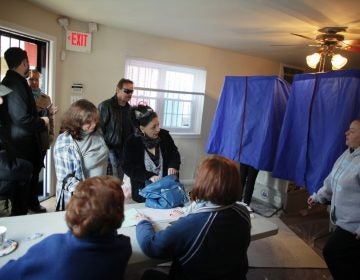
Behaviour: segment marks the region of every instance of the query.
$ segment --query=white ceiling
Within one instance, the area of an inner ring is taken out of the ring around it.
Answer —
[[[360,39],[360,0],[354,0],[194,0],[27,0],[61,15],[87,22],[94,22],[104,25],[187,41],[229,50],[237,51],[244,54],[262,57],[282,62],[289,65],[306,68],[305,56],[316,51],[317,48],[308,46],[313,41],[289,34],[296,33],[315,38],[318,29],[327,26],[347,26],[348,30],[344,34],[346,39]],[[340,53],[350,59],[347,68],[360,68],[360,53],[353,53],[345,51]],[[271,46],[280,45],[293,45],[291,46]]]

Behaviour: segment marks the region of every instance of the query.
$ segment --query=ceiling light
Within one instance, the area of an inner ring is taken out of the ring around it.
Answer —
[[[334,56],[333,54],[331,61],[333,71],[334,70],[338,70],[345,66],[348,60],[344,57],[339,54],[335,54]]]
[[[308,55],[306,58],[307,65],[311,68],[316,69],[318,63],[319,63],[321,56],[319,53],[313,53],[312,55]]]
[[[310,68],[317,69],[315,68],[319,67],[318,71],[320,72],[324,72],[325,70],[325,63],[326,57],[331,57],[332,70],[338,70],[345,66],[348,60],[348,59],[344,57],[339,54],[335,54],[330,50],[325,50],[306,56],[306,60],[307,64]]]

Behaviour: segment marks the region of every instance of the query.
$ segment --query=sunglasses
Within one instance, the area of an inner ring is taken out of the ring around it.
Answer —
[[[123,88],[122,91],[127,94],[132,94],[134,90],[130,89]]]

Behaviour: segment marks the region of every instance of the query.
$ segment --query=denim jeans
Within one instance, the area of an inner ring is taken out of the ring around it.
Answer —
[[[109,158],[108,160],[112,170],[112,175],[122,180],[124,176],[124,173],[121,166],[122,164],[122,159],[118,151],[116,150],[109,150]]]

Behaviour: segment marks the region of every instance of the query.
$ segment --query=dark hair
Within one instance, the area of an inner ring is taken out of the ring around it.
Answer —
[[[139,104],[139,105],[131,107],[129,112],[132,123],[136,128],[139,128],[141,124],[141,126],[147,126],[153,119],[157,117],[157,113],[150,107],[146,105]]]
[[[65,216],[66,222],[69,228],[75,236],[79,237],[104,235],[110,233],[120,227],[124,219],[124,195],[121,186],[121,182],[118,178],[111,176],[96,176],[82,181],[78,184],[70,201],[67,207]]]
[[[241,199],[242,195],[242,188],[239,169],[234,162],[222,156],[216,155],[207,156],[199,165],[198,170],[193,189],[192,188],[190,196],[193,201],[200,200],[205,200],[220,205],[229,205]]]
[[[133,81],[132,81],[128,79],[123,78],[121,79],[120,80],[117,85],[117,88],[122,89],[124,84],[129,84],[127,83],[133,84]]]
[[[5,59],[7,63],[9,69],[13,69],[17,67],[21,64],[24,59],[28,59],[28,57],[27,52],[22,49],[18,47],[11,47],[5,51],[4,56]]]
[[[98,110],[94,104],[89,101],[85,99],[81,99],[71,104],[70,108],[63,114],[63,117],[60,130],[60,134],[66,131],[71,134],[72,137],[77,140],[82,140],[81,131],[83,125],[91,123],[93,120],[98,126],[99,120],[99,114]]]

